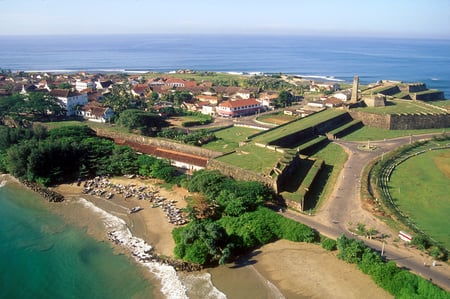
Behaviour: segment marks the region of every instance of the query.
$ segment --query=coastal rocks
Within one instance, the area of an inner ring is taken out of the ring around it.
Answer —
[[[54,191],[50,190],[47,188],[43,187],[37,183],[31,182],[24,180],[23,179],[22,184],[23,184],[27,187],[33,191],[37,193],[49,202],[60,202],[64,201],[64,196]]]
[[[147,201],[152,208],[161,208],[165,214],[169,223],[179,226],[188,223],[187,217],[183,210],[175,206],[176,200],[170,200],[158,195],[158,191],[154,190],[147,190],[147,186],[137,186],[133,184],[124,185],[120,184],[112,184],[107,177],[95,177],[95,178],[85,181],[83,185],[83,193],[105,198],[110,199],[116,194],[121,195],[126,200],[133,197],[138,200]]]
[[[112,241],[115,244],[127,248],[130,252],[133,257],[138,261],[142,263],[155,262],[171,266],[177,271],[181,271],[190,272],[199,271],[203,269],[202,265],[196,264],[191,263],[173,259],[167,257],[159,256],[153,252],[152,246],[148,244],[142,239],[130,235],[128,231],[125,234],[124,231],[119,230],[115,231],[108,231],[108,239]]]

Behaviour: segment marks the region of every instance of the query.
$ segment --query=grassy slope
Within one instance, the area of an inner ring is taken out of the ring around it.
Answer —
[[[278,160],[283,156],[283,154],[270,150],[256,146],[252,144],[249,144],[238,148],[236,153],[217,158],[220,161],[246,169],[260,173],[264,173],[268,174],[275,165]]]
[[[443,243],[446,248],[450,248],[450,214],[450,197],[448,194],[450,183],[450,150],[439,150],[435,151],[430,151],[416,157],[412,158],[397,166],[392,175],[389,185],[392,196],[399,208],[403,211],[421,228],[437,240]]]
[[[427,105],[423,104],[419,101],[403,100],[388,100],[385,107],[373,107],[355,108],[356,111],[361,111],[369,113],[382,114],[391,114],[412,113],[437,113],[442,115],[443,111],[437,108]]]
[[[280,127],[269,131],[254,138],[254,141],[264,143],[269,143],[272,141],[291,134],[304,129],[318,124],[331,118],[340,115],[346,112],[337,110],[328,109],[326,110],[309,116],[290,123],[286,125]]]
[[[361,128],[345,136],[341,139],[348,141],[357,141],[378,140],[389,139],[398,137],[423,134],[430,133],[441,133],[450,131],[450,128],[445,129],[439,128],[441,129],[433,129],[411,130],[387,130],[383,129],[364,126]]]
[[[203,146],[205,148],[216,151],[223,152],[229,152],[239,147],[239,142],[246,141],[247,137],[256,133],[261,132],[258,130],[249,128],[241,127],[233,127],[215,131],[214,133],[218,139]]]

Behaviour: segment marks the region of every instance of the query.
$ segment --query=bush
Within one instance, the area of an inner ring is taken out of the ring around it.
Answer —
[[[333,251],[337,249],[337,245],[335,240],[327,238],[324,238],[321,243],[322,248],[323,248],[329,251]]]

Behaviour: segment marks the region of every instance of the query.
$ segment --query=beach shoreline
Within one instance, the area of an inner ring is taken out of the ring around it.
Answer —
[[[336,298],[359,298],[369,291],[373,298],[393,298],[388,293],[379,287],[366,275],[354,266],[337,259],[334,252],[328,252],[316,244],[295,243],[284,240],[279,240],[255,250],[244,258],[250,261],[239,273],[235,263],[211,269],[206,269],[198,273],[210,273],[214,286],[231,298],[243,298],[241,294],[251,295],[260,294],[256,291],[243,290],[244,285],[240,288],[233,282],[220,279],[230,274],[237,277],[241,275],[249,280],[249,285],[264,286],[267,298],[302,298],[332,296]],[[127,223],[133,235],[147,241],[158,255],[172,258],[175,244],[172,238],[171,232],[177,225],[168,222],[167,217],[160,208],[152,208],[150,204],[132,197],[126,198],[120,195],[114,195],[110,200],[82,193],[83,187],[74,183],[60,185],[51,189],[64,195],[66,199],[71,200],[78,198],[84,198],[107,212],[123,217]],[[186,207],[185,197],[189,196],[188,190],[174,186],[172,190],[161,188],[156,181],[122,177],[109,179],[114,184],[133,184],[137,186],[144,185],[167,199],[174,200],[178,208]],[[128,209],[140,205],[144,209],[134,214],[128,214]],[[96,237],[105,240],[105,235]],[[247,275],[253,275],[250,280]]]

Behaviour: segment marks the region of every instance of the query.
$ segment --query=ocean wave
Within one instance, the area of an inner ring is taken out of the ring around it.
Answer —
[[[336,78],[333,76],[314,75],[300,75],[298,74],[294,76],[297,76],[303,78],[320,79],[328,81],[345,82],[345,80]]]
[[[144,240],[133,236],[126,223],[123,219],[113,215],[98,207],[91,202],[83,198],[80,198],[79,202],[84,206],[92,211],[99,216],[110,234],[114,234],[114,240],[118,240],[120,245],[130,250],[133,254],[135,260],[144,266],[161,281],[162,286],[161,291],[166,297],[171,299],[188,298],[186,294],[186,289],[180,280],[174,268],[171,266],[151,261],[142,261],[142,255],[147,253],[152,248]]]

